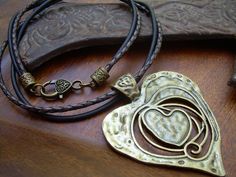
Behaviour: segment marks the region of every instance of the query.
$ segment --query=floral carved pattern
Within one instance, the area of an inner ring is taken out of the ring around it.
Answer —
[[[19,46],[20,54],[25,64],[28,68],[33,69],[38,66],[47,61],[53,57],[70,50],[78,49],[82,47],[109,44],[113,44],[122,42],[129,30],[131,19],[131,15],[128,7],[118,4],[87,4],[81,5],[73,3],[60,3],[46,10],[31,23]],[[217,38],[230,37],[234,37],[236,33],[236,1],[232,0],[204,0],[200,1],[194,0],[189,1],[185,0],[169,0],[165,1],[161,0],[155,0],[153,1],[147,1],[154,9],[162,25],[165,39],[178,39],[189,38],[191,39],[213,37]],[[142,27],[140,35],[142,40],[151,35],[151,25],[147,16],[142,13]]]

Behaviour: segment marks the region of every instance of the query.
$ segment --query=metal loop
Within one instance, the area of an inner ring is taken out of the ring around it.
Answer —
[[[41,90],[43,87],[43,85],[41,84],[35,84],[29,91],[34,94],[34,95],[39,97],[43,95],[41,95]]]
[[[81,82],[83,81],[77,80],[72,83],[72,88],[75,90],[80,90],[85,87],[91,87],[91,88],[95,86],[95,83],[91,81],[92,82],[86,83]]]
[[[72,89],[76,90],[80,90],[82,87],[82,81],[78,80],[77,80],[73,82],[72,85]]]
[[[47,90],[46,92],[46,87],[50,85],[55,85],[56,81],[54,80],[46,82],[42,85],[41,91],[40,89],[41,96],[45,97],[46,98],[54,98],[58,96],[58,92],[56,91],[51,92],[47,93],[46,94]]]

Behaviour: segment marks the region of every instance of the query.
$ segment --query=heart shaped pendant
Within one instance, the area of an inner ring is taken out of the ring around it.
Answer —
[[[118,108],[107,115],[103,122],[103,132],[106,139],[113,148],[119,152],[127,155],[139,161],[152,164],[164,165],[197,169],[218,176],[225,176],[225,173],[222,161],[220,146],[221,140],[219,127],[213,114],[206,102],[202,96],[200,90],[196,84],[188,78],[178,73],[172,72],[164,71],[149,75],[144,81],[141,90],[141,94],[137,93],[137,86],[134,79],[129,74],[121,77],[113,87],[133,100],[130,104]]]

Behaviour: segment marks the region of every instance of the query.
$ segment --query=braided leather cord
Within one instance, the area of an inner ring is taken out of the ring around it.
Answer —
[[[141,18],[139,12],[137,12],[138,19],[137,23],[137,27],[133,35],[132,34],[132,38],[127,42],[127,45],[122,48],[120,52],[119,50],[117,53],[112,59],[105,67],[107,69],[108,73],[112,68],[119,60],[119,59],[123,57],[123,56],[128,50],[132,44],[133,44],[137,37],[140,31],[141,22]]]
[[[9,91],[4,82],[2,75],[2,71],[0,68],[0,86],[3,92],[8,98],[11,101],[22,108],[27,110],[29,111],[41,113],[47,113],[64,112],[79,109],[85,108],[95,104],[100,103],[114,97],[114,96],[118,94],[114,91],[111,91],[103,95],[90,100],[72,105],[62,106],[56,106],[46,107],[36,106],[29,104],[25,104],[25,103],[21,101]],[[155,45],[155,50],[149,52],[150,58],[145,63],[141,69],[136,75],[135,77],[138,82],[142,77],[146,71],[151,65],[153,61],[160,49],[162,40],[161,29],[160,24],[158,20],[156,20],[156,25],[158,28],[158,34],[157,41]],[[22,62],[21,62],[17,48],[17,38],[16,40],[17,29],[20,23],[20,19],[24,14],[24,13],[28,11],[29,7],[30,7],[34,6],[31,4],[19,13],[18,14],[15,19],[16,22],[14,24],[12,36],[13,40],[14,52],[17,57],[17,65],[21,67],[19,68],[24,71],[24,67],[23,65],[21,66]],[[121,52],[114,56],[112,60],[107,66],[108,69],[112,69],[111,68],[124,54],[133,43],[136,38],[137,38],[139,29],[140,27],[140,15],[138,15],[138,20],[136,29],[133,36],[132,37],[125,47]],[[3,54],[9,42],[5,41],[2,46],[0,52],[0,64],[1,66],[2,58]],[[143,4],[139,3],[136,2],[138,7],[144,9],[142,10],[148,11],[150,10],[142,3]],[[153,13],[151,13],[152,15],[153,17]]]

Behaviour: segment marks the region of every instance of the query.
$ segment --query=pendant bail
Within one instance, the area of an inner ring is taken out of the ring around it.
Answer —
[[[140,92],[135,79],[132,75],[128,73],[129,74],[126,74],[122,76],[117,80],[115,84],[112,85],[112,88],[115,89],[119,91],[126,96],[131,100],[133,100],[138,97],[139,97],[140,93]]]

